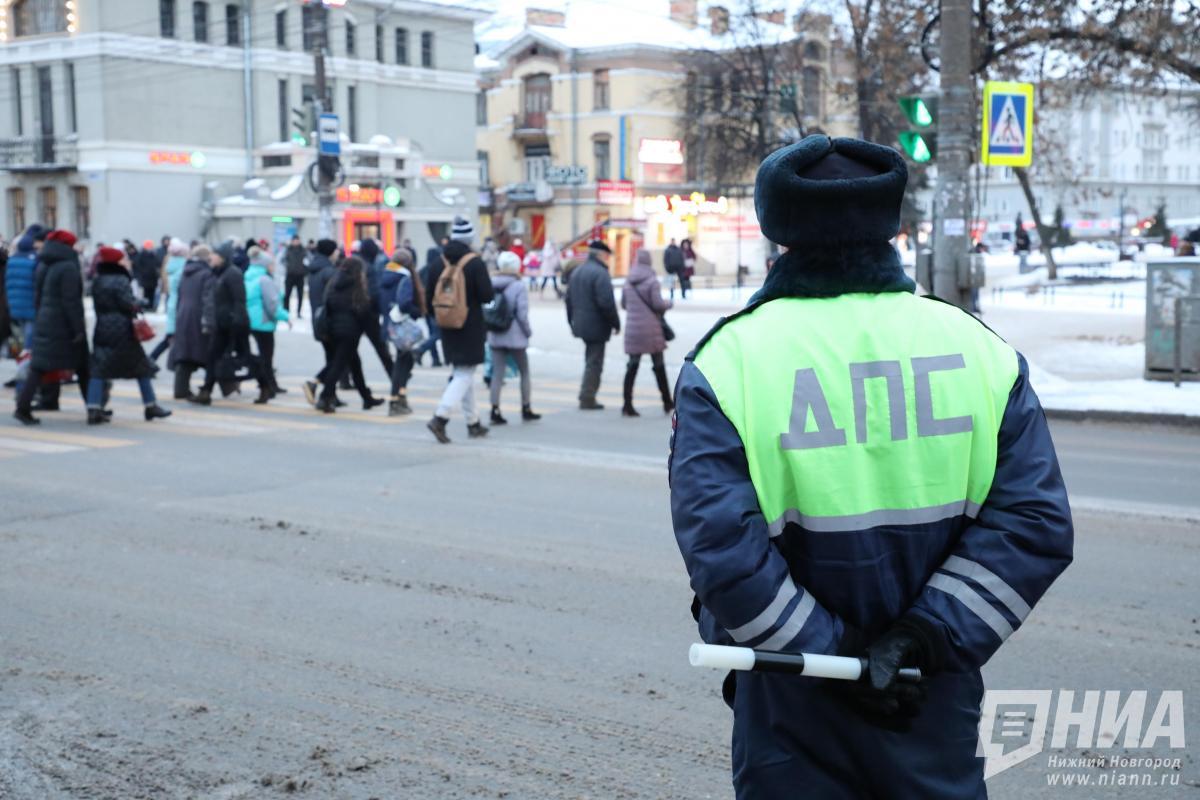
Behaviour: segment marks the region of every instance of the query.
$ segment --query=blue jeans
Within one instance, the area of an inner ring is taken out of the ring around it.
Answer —
[[[87,390],[87,405],[89,409],[99,409],[103,407],[104,397],[104,379],[94,377],[89,379]],[[144,405],[151,406],[156,404],[156,397],[152,383],[149,378],[139,378],[137,380]]]
[[[29,320],[14,320],[20,325],[22,340],[22,348],[28,350],[32,350],[32,343],[35,327],[35,321],[31,319]]]

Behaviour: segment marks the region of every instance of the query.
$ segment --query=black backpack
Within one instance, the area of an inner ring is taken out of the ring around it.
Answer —
[[[515,310],[509,302],[503,291],[495,295],[494,299],[482,306],[484,324],[489,331],[500,333],[506,332],[512,326],[515,316]]]

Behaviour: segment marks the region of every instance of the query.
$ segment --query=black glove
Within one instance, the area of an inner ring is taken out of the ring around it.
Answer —
[[[847,624],[837,651],[838,655],[868,658],[868,673],[858,682],[832,681],[835,695],[871,724],[890,731],[903,732],[911,729],[911,719],[916,716],[925,697],[925,678],[940,669],[941,655],[936,631],[921,618],[906,616],[894,624],[892,628],[865,648],[865,637],[858,629]],[[923,680],[916,684],[898,682],[896,677],[901,667],[917,666],[922,670]]]

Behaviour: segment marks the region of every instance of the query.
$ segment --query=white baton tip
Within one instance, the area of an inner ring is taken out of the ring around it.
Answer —
[[[753,650],[748,648],[724,646],[695,643],[689,649],[689,661],[692,666],[731,670],[752,670],[755,663],[755,655]]]
[[[856,681],[861,677],[862,665],[858,658],[805,653],[804,658],[804,666],[803,675],[811,677]]]

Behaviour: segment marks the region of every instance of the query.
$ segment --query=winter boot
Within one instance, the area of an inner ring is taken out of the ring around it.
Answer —
[[[443,444],[448,444],[452,442],[445,431],[449,420],[439,416],[435,415],[427,424],[427,427],[439,442]]]
[[[633,406],[632,400],[633,396],[633,391],[639,366],[638,362],[631,359],[628,364],[624,379],[622,416],[631,417],[635,417],[640,416]]]
[[[87,408],[87,424],[90,426],[99,425],[109,421],[104,416],[101,408]]]
[[[493,425],[507,425],[507,420],[502,415],[499,406],[492,406],[490,417],[490,420]]]
[[[201,391],[193,395],[188,396],[188,401],[194,404],[204,406],[210,406],[212,401],[210,390],[202,389]]]
[[[664,413],[671,413],[675,408],[668,379],[666,373],[665,366],[655,366],[653,370],[663,402]]]
[[[533,412],[530,405],[524,405],[522,408],[522,420],[527,421],[535,421],[541,419],[542,415]]]
[[[363,400],[363,411],[369,411],[385,403],[384,399],[371,396]]]
[[[264,405],[273,398],[273,394],[268,386],[261,386],[258,397],[252,402],[257,405]]]
[[[412,413],[412,409],[408,404],[406,395],[402,394],[389,399],[388,416],[391,417],[407,415]]]
[[[336,401],[325,398],[319,398],[315,405],[316,410],[320,411],[326,414],[331,414],[335,413],[337,408]]]
[[[483,438],[487,436],[490,429],[482,425],[481,422],[476,422],[467,426],[469,438]]]
[[[24,425],[31,426],[42,424],[40,420],[33,416],[30,409],[17,408],[14,412],[13,417]]]
[[[171,416],[173,412],[164,408],[154,403],[153,405],[145,406],[144,411],[144,419],[148,422],[158,419],[164,419]]]
[[[190,391],[190,379],[195,369],[180,364],[176,366],[174,377],[174,386],[173,397],[177,400],[185,400],[189,397]]]
[[[303,390],[306,400],[315,407],[318,399],[317,395],[317,391],[319,387],[316,381],[309,380],[304,382],[303,386]]]

